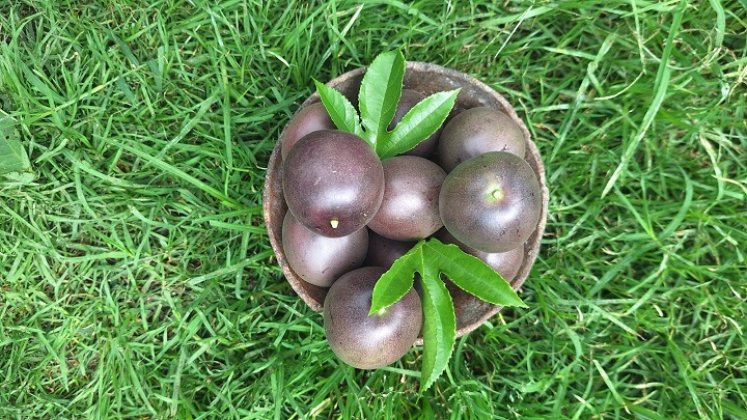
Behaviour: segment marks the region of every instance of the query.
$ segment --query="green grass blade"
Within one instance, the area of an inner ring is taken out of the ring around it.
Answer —
[[[661,57],[653,90],[654,96],[636,135],[626,146],[620,162],[609,179],[603,191],[601,196],[605,197],[625,171],[637,147],[648,131],[654,120],[666,96],[672,70],[669,61],[674,45],[674,38],[679,32],[685,8],[688,2],[685,0],[681,0],[669,28],[668,35],[663,53]]]
[[[236,208],[241,207],[241,204],[224,194],[219,190],[209,185],[189,174],[165,162],[138,149],[111,139],[105,139],[106,142],[125,150],[153,165],[155,167],[183,180],[196,188],[203,191],[219,200],[227,206]]]

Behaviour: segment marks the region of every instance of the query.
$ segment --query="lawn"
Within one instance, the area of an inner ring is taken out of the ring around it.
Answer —
[[[648,0],[500,2],[393,1],[333,2],[225,0],[76,2],[7,0],[0,2],[0,125],[4,138],[19,140],[30,158],[30,170],[0,179],[0,418],[338,418],[603,418],[747,418],[747,232],[747,2],[726,0],[657,2]],[[370,62],[380,52],[400,47],[409,60],[433,62],[474,75],[505,96],[526,122],[544,158],[551,197],[547,229],[539,257],[521,295],[530,308],[504,311],[460,340],[445,374],[422,396],[417,393],[422,350],[413,348],[399,363],[377,371],[356,371],[337,360],[325,342],[321,316],[307,308],[288,286],[274,259],[260,212],[265,168],[280,131],[313,87],[312,77],[323,81]]]

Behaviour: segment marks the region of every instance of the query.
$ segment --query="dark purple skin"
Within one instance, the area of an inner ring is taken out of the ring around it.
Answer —
[[[493,108],[485,107],[467,109],[458,114],[445,125],[439,141],[438,150],[441,165],[448,173],[462,162],[485,153],[495,151],[504,151],[523,158],[525,153],[526,141],[520,126],[506,114]]]
[[[542,202],[540,186],[535,173],[528,163],[515,155],[504,152],[490,152],[464,162],[458,166],[446,177],[440,193],[439,204],[441,218],[448,231],[459,241],[472,248],[489,253],[506,252],[522,245],[536,228],[539,220]]]
[[[391,131],[410,109],[426,97],[419,92],[409,89],[403,89],[394,117],[387,129]],[[424,157],[428,157],[434,154],[437,148],[441,130],[439,129],[427,139],[421,142],[414,148],[403,154],[410,155]]]
[[[388,270],[393,265],[394,261],[412,249],[416,244],[416,242],[404,241],[397,241],[386,238],[377,234],[373,231],[369,231],[369,237],[368,254],[363,264],[365,266],[377,266],[382,267]],[[420,273],[415,273],[413,278],[414,282],[413,287],[420,297],[422,293],[420,282]]]
[[[284,161],[290,150],[298,141],[309,133],[321,130],[328,130],[335,129],[335,127],[322,103],[314,103],[303,108],[297,112],[287,125],[281,139],[281,155]]]
[[[438,204],[441,185],[447,174],[436,164],[424,158],[413,156],[398,156],[383,161],[385,185],[383,201],[377,213],[367,226],[374,231],[385,238],[401,241],[411,241],[428,237],[434,233],[443,226],[439,214]]]
[[[361,229],[346,236],[334,238],[323,236],[307,228],[296,220],[291,213],[287,212],[283,222],[282,233],[282,240],[283,248],[289,267],[306,282],[322,287],[330,287],[334,281],[342,275],[361,266],[367,254],[368,248],[368,229]]]
[[[376,369],[390,364],[401,358],[413,345],[419,334],[422,324],[422,315],[420,299],[412,289],[399,301],[385,310],[382,315],[367,316],[370,309],[373,286],[385,270],[380,267],[363,267],[343,275],[331,286],[324,303],[324,320],[326,337],[334,353],[345,363],[359,369]]]
[[[289,210],[298,221],[321,235],[332,237],[346,236],[364,227],[374,216],[380,207],[384,193],[384,173],[382,163],[369,145],[362,139],[352,134],[334,130],[321,130],[309,134],[303,138],[293,147],[283,165],[283,192]]]
[[[507,281],[511,283],[518,272],[524,259],[524,247],[520,246],[509,251],[497,253],[488,253],[477,250],[461,243],[449,233],[447,229],[443,228],[435,235],[437,239],[444,243],[457,245],[465,252],[479,258],[491,267]]]
[[[395,241],[379,235],[372,231],[368,234],[368,253],[364,265],[369,266],[377,266],[389,269],[396,259],[400,257],[410,250],[417,242]]]

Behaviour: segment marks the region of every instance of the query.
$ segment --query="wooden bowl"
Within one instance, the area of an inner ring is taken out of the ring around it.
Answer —
[[[522,129],[528,146],[524,158],[536,172],[542,191],[542,207],[539,221],[535,230],[524,244],[525,258],[517,274],[511,283],[514,289],[519,289],[525,281],[538,254],[547,218],[548,194],[543,164],[536,145],[531,141],[530,133],[511,105],[502,96],[480,81],[464,73],[429,63],[407,62],[404,87],[429,95],[436,92],[461,88],[455,108],[467,109],[482,106],[491,107],[500,110],[510,116]],[[301,279],[287,264],[281,238],[283,219],[287,210],[282,191],[282,160],[278,141],[269,160],[263,197],[263,213],[271,244],[278,261],[287,280],[295,291],[308,306],[315,311],[322,311],[327,289],[310,284]],[[473,330],[498,312],[502,308],[473,298],[462,298],[454,301],[457,321],[457,336],[461,336]],[[350,99],[353,104],[357,104],[357,96],[365,68],[360,68],[344,74],[330,81],[328,85],[337,89]],[[302,103],[302,108],[320,100],[318,94],[314,93]],[[422,344],[421,338],[415,344]]]

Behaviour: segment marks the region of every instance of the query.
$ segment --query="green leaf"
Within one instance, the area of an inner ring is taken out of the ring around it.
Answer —
[[[405,59],[401,52],[397,50],[380,54],[376,57],[367,70],[363,78],[359,94],[359,106],[364,131],[364,137],[370,143],[376,145],[377,151],[380,137],[387,134],[386,128],[394,117],[401,94],[405,70]]]
[[[29,170],[31,165],[27,154],[9,117],[0,118],[0,174],[5,174],[13,172],[20,172]]]
[[[487,302],[498,305],[510,306],[527,307],[505,279],[498,273],[478,258],[462,251],[457,245],[445,244],[432,237],[424,246],[424,251],[435,263],[441,272],[447,276],[456,285],[465,291]]]
[[[452,300],[448,291],[438,275],[438,270],[426,263],[425,254],[421,252],[423,273],[421,271],[422,299],[422,305],[424,318],[422,331],[424,343],[420,388],[421,393],[431,386],[446,368],[453,349],[456,337],[456,318]]]
[[[31,184],[36,178],[35,174],[28,172],[8,172],[10,173],[3,174],[0,183],[3,187],[17,187]]]
[[[383,274],[374,287],[369,316],[397,302],[409,291],[413,284],[413,277],[416,272],[421,274],[423,318],[423,336],[424,342],[421,378],[421,391],[427,390],[444,370],[451,355],[455,339],[456,325],[454,310],[450,295],[440,277],[442,273],[448,276],[457,286],[483,300],[497,305],[527,307],[507,282],[487,264],[478,258],[468,254],[455,245],[444,244],[433,237],[426,241],[422,239],[409,251],[395,261],[388,271]]]
[[[384,141],[378,145],[380,157],[383,159],[396,156],[414,148],[422,141],[428,138],[440,128],[452,110],[460,90],[456,89],[449,91],[439,92],[429,96],[414,106],[395,127],[392,132],[387,134]]]
[[[372,301],[369,316],[392,305],[401,299],[413,286],[414,273],[420,270],[421,253],[422,245],[418,244],[408,252],[396,260],[392,267],[381,276],[374,287],[372,294]]]
[[[362,136],[362,130],[359,117],[354,107],[344,95],[335,89],[316,80],[314,80],[315,85],[323,104],[335,126],[340,130],[354,134],[358,136]],[[375,145],[371,144],[372,148]]]

